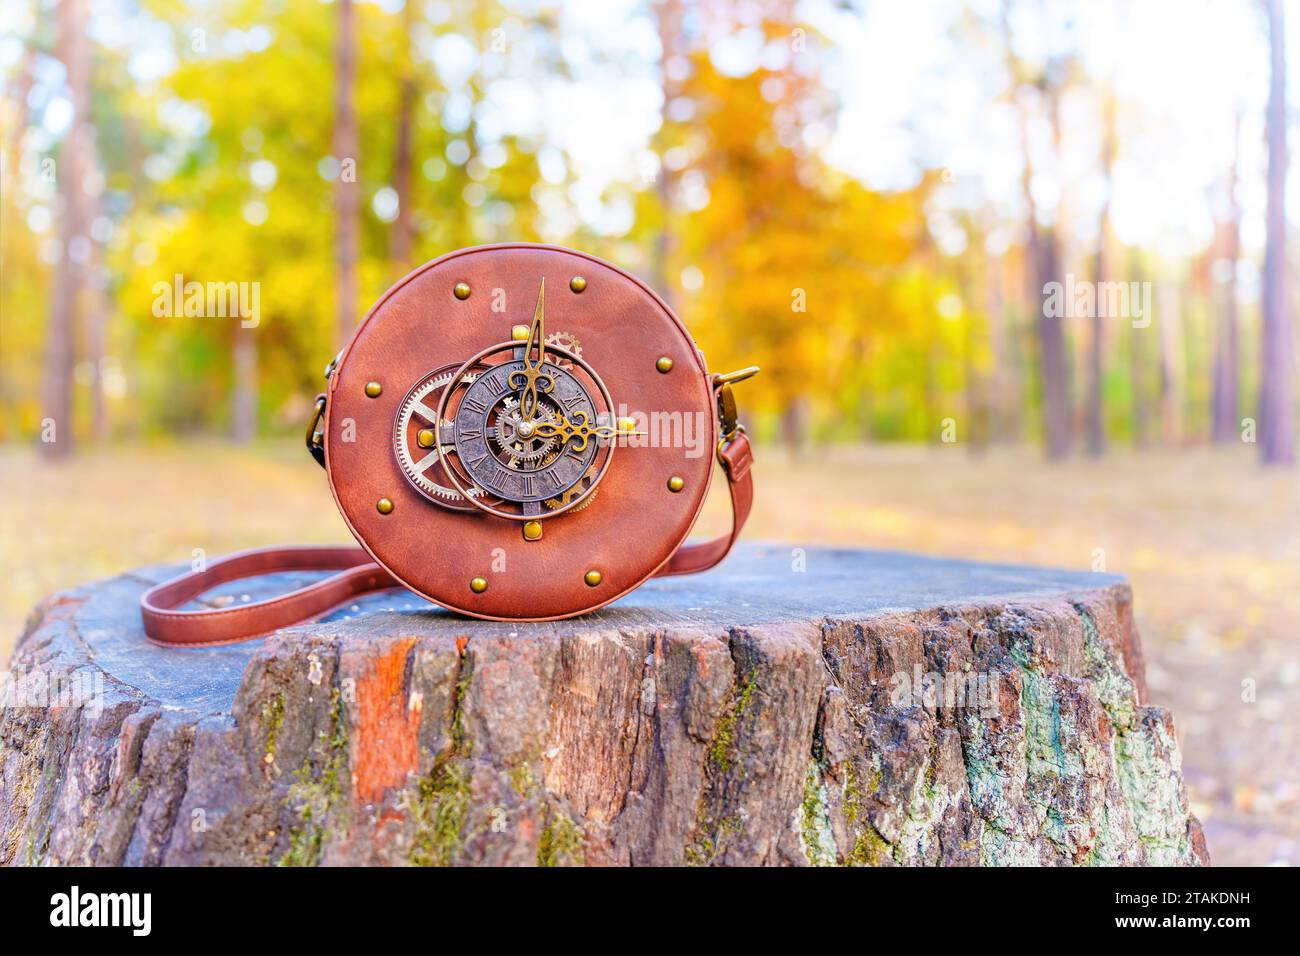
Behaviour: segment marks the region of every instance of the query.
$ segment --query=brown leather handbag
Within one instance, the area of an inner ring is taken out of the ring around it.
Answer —
[[[244,640],[323,616],[361,593],[400,585],[447,609],[487,620],[556,620],[589,612],[624,596],[651,577],[701,572],[722,561],[739,534],[752,504],[751,449],[736,412],[731,386],[758,369],[713,375],[684,326],[663,300],[632,275],[591,255],[553,246],[513,243],[454,251],[413,271],[382,296],[326,371],[327,391],[318,398],[306,445],[325,469],[336,503],[361,547],[288,547],[240,552],[151,588],[140,599],[147,637],[163,644],[210,645]],[[279,597],[222,608],[179,609],[216,585],[255,575],[306,570],[339,572]],[[684,544],[705,500],[715,457],[727,478],[734,514],[732,533],[703,543]]]

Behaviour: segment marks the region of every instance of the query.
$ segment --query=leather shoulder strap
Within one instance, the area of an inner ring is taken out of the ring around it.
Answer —
[[[152,641],[163,645],[212,646],[258,638],[285,627],[318,619],[362,594],[402,586],[359,547],[301,547],[264,548],[236,553],[211,562],[204,570],[185,573],[151,588],[140,597],[145,634]],[[719,458],[727,475],[733,510],[732,533],[703,543],[683,545],[655,576],[686,574],[705,570],[718,564],[733,546],[749,513],[753,497],[751,472],[752,454],[747,436],[739,432],[719,450]],[[290,571],[337,571],[333,575],[274,598],[224,607],[182,611],[178,609],[216,586],[245,578]]]
[[[386,571],[374,562],[360,547],[323,547],[299,546],[263,548],[236,553],[214,561],[201,571],[188,572],[150,588],[140,597],[145,634],[154,642],[170,645],[209,646],[257,638],[283,627],[318,619],[363,593],[400,586]],[[176,610],[216,586],[245,578],[290,571],[332,571],[339,572],[296,590],[268,599],[218,608]]]
[[[668,576],[695,573],[714,567],[727,555],[737,539],[749,515],[753,500],[753,485],[750,470],[753,462],[752,451],[748,438],[743,432],[739,432],[720,449],[718,455],[727,477],[733,513],[733,525],[730,533],[702,543],[683,545],[654,576]]]

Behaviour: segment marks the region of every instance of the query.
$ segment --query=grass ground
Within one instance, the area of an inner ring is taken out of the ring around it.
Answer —
[[[978,459],[956,447],[835,449],[795,458],[763,448],[755,471],[759,494],[746,536],[802,545],[833,544],[891,548],[973,559],[1125,572],[1133,582],[1154,701],[1173,709],[1178,722],[1193,805],[1205,824],[1216,863],[1300,863],[1300,604],[1300,473],[1260,471],[1247,449],[1116,454],[1101,461],[1049,465],[1033,452],[998,450]],[[348,541],[321,473],[294,442],[237,450],[219,444],[189,443],[98,449],[63,467],[44,466],[27,450],[0,449],[0,572],[7,584],[0,599],[0,657],[6,658],[29,607],[52,591],[144,564],[190,561],[196,547],[214,555],[240,548],[282,542]],[[725,494],[713,494],[700,531],[724,526]]]

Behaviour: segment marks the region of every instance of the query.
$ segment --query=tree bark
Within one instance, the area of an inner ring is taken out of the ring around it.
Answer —
[[[806,550],[807,581],[793,586],[789,549],[748,546],[711,575],[703,608],[698,586],[661,578],[598,616],[547,624],[473,622],[434,611],[410,595],[372,595],[328,621],[282,631],[264,641],[191,651],[159,649],[145,642],[138,621],[138,594],[168,569],[143,570],[52,598],[37,610],[10,663],[23,687],[64,687],[61,706],[9,706],[0,711],[0,863],[172,865],[1183,865],[1209,862],[1199,824],[1188,808],[1172,717],[1148,702],[1129,588],[1119,576],[1004,567],[844,550]],[[237,601],[292,582],[239,581],[208,600]]]
[[[60,256],[55,268],[45,347],[43,393],[43,418],[53,421],[53,440],[42,440],[42,453],[51,460],[67,459],[74,451],[73,395],[76,329],[86,275],[86,261],[89,251],[89,204],[86,188],[90,144],[89,91],[90,55],[86,4],[83,0],[61,0],[57,9],[58,55],[65,65],[74,116],[61,146],[56,174],[63,205],[60,222]],[[43,439],[49,438],[43,422]]]
[[[1258,433],[1261,461],[1265,464],[1294,464],[1295,458],[1294,411],[1292,401],[1292,378],[1294,371],[1290,317],[1286,297],[1286,239],[1285,196],[1288,160],[1286,126],[1287,122],[1284,12],[1281,0],[1264,0],[1268,19],[1271,77],[1266,123],[1268,150],[1266,242],[1261,298],[1263,317]]]
[[[339,348],[345,344],[357,322],[356,310],[358,297],[357,270],[359,239],[359,141],[353,99],[355,80],[355,13],[352,0],[337,0],[337,27],[335,77],[335,110],[333,149],[340,164],[340,174],[335,186],[337,297],[337,335]]]

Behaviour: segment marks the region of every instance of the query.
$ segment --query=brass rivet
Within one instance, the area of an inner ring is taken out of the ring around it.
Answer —
[[[462,281],[457,283],[454,288],[454,294],[457,299],[462,300],[467,299],[471,293],[471,289],[468,283]]]
[[[511,331],[511,337],[513,341],[526,341],[529,337],[530,331],[529,326],[525,325],[514,325]]]
[[[488,588],[488,583],[486,579],[482,577],[474,577],[470,583],[470,589],[475,593],[482,593]]]
[[[539,540],[542,536],[543,532],[541,521],[532,520],[523,524],[523,535],[526,540],[531,541]]]
[[[417,437],[417,444],[422,448],[434,448],[436,441],[435,432],[431,429],[426,428],[418,430]]]
[[[392,500],[386,497],[381,497],[376,503],[376,508],[379,513],[385,515],[390,514],[394,509],[394,504]]]
[[[586,572],[584,579],[585,583],[590,587],[595,587],[599,585],[603,579],[600,571],[593,569]]]
[[[365,385],[364,389],[365,393],[368,397],[375,398],[379,397],[382,392],[382,385],[377,381],[372,380]]]
[[[581,276],[575,276],[570,279],[569,286],[574,293],[581,293],[587,288],[587,282],[585,278]]]
[[[655,364],[656,369],[661,373],[668,373],[673,367],[673,360],[666,356],[658,358]]]
[[[667,485],[668,489],[674,493],[680,492],[684,487],[684,479],[679,476],[675,475],[668,480]]]

